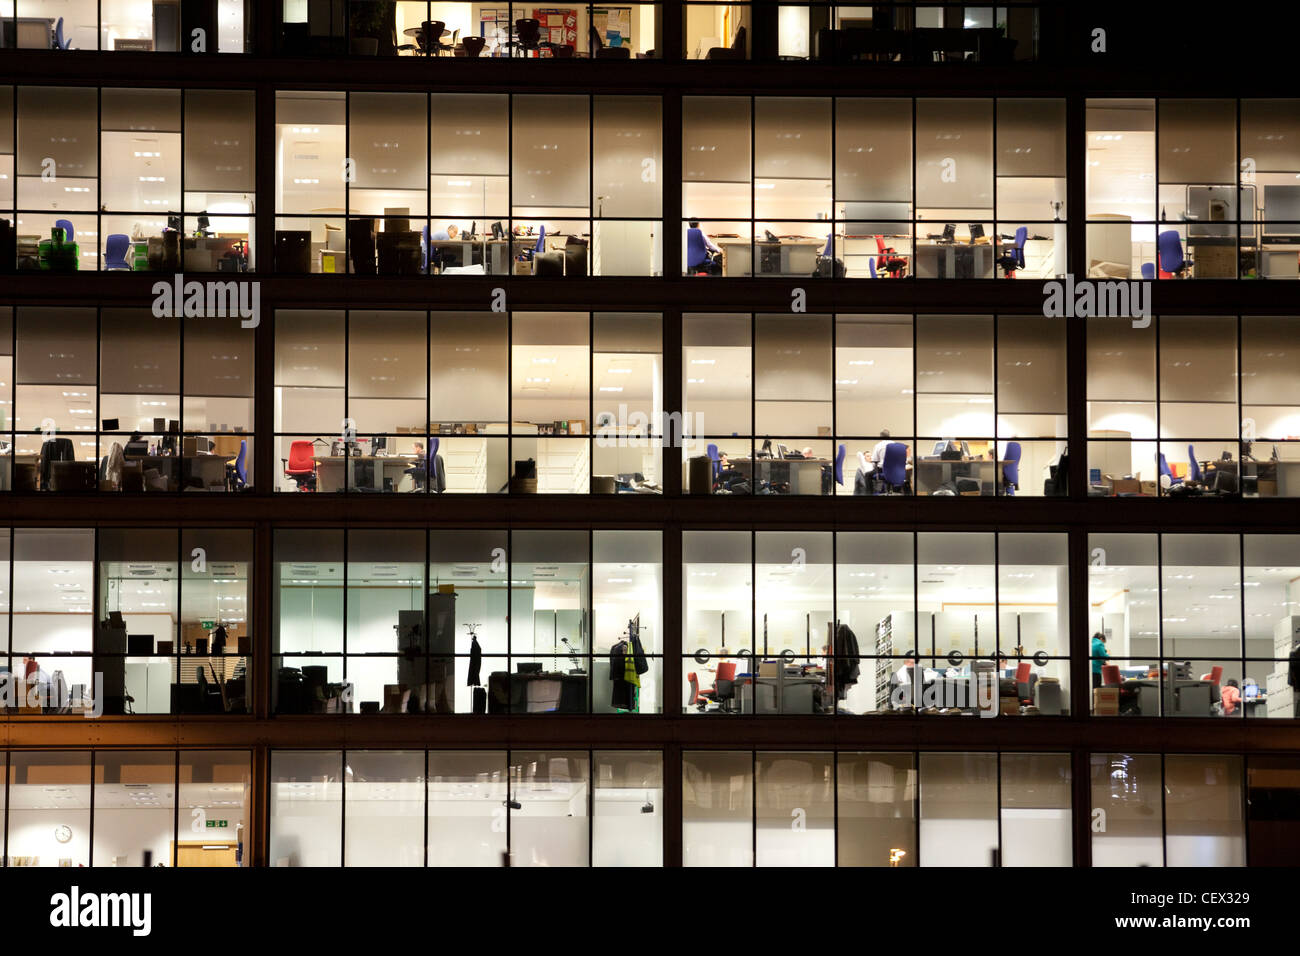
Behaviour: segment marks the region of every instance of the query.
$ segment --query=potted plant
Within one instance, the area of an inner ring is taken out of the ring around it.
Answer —
[[[388,8],[390,4],[381,0],[362,0],[350,4],[349,28],[350,32],[350,52],[355,55],[366,55],[373,56],[378,54]]]

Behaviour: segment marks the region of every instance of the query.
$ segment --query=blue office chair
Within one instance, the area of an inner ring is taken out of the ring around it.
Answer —
[[[1168,230],[1158,234],[1157,248],[1160,278],[1182,277],[1190,263],[1185,259],[1181,239],[1176,230]]]
[[[1152,263],[1141,263],[1141,277],[1145,280],[1153,280],[1156,278],[1155,265]]]
[[[427,480],[427,487],[435,492],[439,491],[438,456],[438,452],[440,445],[440,438],[432,437],[429,443],[429,449],[426,468]]]
[[[1189,468],[1188,477],[1190,481],[1200,483],[1203,478],[1203,474],[1196,457],[1193,445],[1189,444],[1188,448]]]
[[[56,228],[60,228],[64,230],[65,237],[65,241],[70,242],[75,241],[75,233],[72,222],[66,219],[57,219],[54,224]]]
[[[906,467],[907,453],[907,446],[899,442],[892,442],[886,446],[882,463],[879,472],[884,493],[903,493],[906,487],[907,475]]]
[[[721,457],[717,444],[709,443],[706,450],[711,462],[710,472],[711,480],[711,485],[716,484],[719,479],[721,471]]]
[[[1019,442],[1012,441],[1007,443],[1004,454],[1006,463],[1003,467],[1003,477],[1004,495],[1013,496],[1018,487],[1018,469],[1022,454],[1021,446]]]
[[[874,279],[878,277],[876,265],[876,260],[874,256],[869,256],[868,261],[870,277]]]
[[[843,470],[847,452],[846,444],[840,444],[838,450],[835,460],[834,467],[834,475],[835,483],[839,485],[844,485],[844,475]]]
[[[129,236],[122,234],[112,234],[107,237],[105,248],[105,270],[125,270],[129,271],[133,268],[126,257],[130,250],[131,244]]]
[[[1027,240],[1028,230],[1026,226],[1021,226],[1016,229],[1013,247],[997,259],[997,264],[1003,269],[1005,277],[1011,278],[1016,271],[1025,268],[1025,260],[1024,247]]]
[[[826,244],[821,254],[822,257],[826,258],[830,258],[834,255],[833,242],[833,232],[828,234]]]
[[[247,449],[247,439],[241,439],[239,452],[232,465],[227,465],[227,481],[229,490],[241,490],[247,485],[247,469],[246,465]]]
[[[1159,453],[1159,467],[1161,476],[1169,478],[1171,486],[1182,484],[1182,479],[1174,476],[1171,469],[1168,464],[1164,453]]]
[[[687,270],[701,273],[706,271],[703,267],[709,262],[709,251],[707,247],[702,229],[698,227],[690,227],[687,231]]]
[[[65,41],[63,32],[64,18],[58,17],[55,27],[54,49],[67,50],[71,48],[71,43],[70,38]]]
[[[534,255],[545,252],[545,239],[546,233],[545,226],[541,225],[539,228],[539,232],[538,239],[533,251]]]

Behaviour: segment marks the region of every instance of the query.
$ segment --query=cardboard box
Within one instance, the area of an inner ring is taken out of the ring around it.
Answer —
[[[1098,716],[1118,716],[1119,687],[1101,687],[1093,689],[1093,715]]]
[[[1005,716],[1018,716],[1020,712],[1019,700],[1015,697],[1000,697],[1000,715]]]
[[[1276,479],[1258,479],[1257,484],[1257,492],[1260,497],[1276,497],[1278,493],[1278,485]]]
[[[1145,495],[1154,496],[1158,494],[1158,486],[1156,481],[1140,481],[1141,494]]]
[[[1116,495],[1127,494],[1140,494],[1142,490],[1140,480],[1132,478],[1116,478],[1111,481],[1112,494]]]

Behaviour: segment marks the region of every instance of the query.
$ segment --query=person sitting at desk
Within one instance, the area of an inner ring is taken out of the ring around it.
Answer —
[[[148,442],[144,440],[140,432],[136,431],[132,433],[124,450],[125,457],[146,457],[149,453],[149,449]]]
[[[701,229],[698,220],[690,220],[687,235],[687,272],[701,272],[711,275],[722,275],[722,250]]]
[[[431,236],[431,241],[447,241],[456,239],[459,234],[459,230],[457,226],[453,224],[449,224],[446,229],[434,231]]]
[[[1223,715],[1230,716],[1234,713],[1240,701],[1241,696],[1237,679],[1229,679],[1226,685],[1220,691],[1220,702]]]
[[[883,463],[886,450],[891,441],[891,432],[887,429],[883,429],[880,433],[880,441],[876,443],[871,453],[870,460],[872,466],[872,470],[879,468]]]

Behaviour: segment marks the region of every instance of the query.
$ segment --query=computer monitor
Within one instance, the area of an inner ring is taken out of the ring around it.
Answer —
[[[956,227],[954,223],[947,223],[944,228],[941,241],[948,242],[952,242],[955,237],[955,231]]]
[[[371,444],[371,453],[373,454],[386,447],[386,436],[380,435],[375,435],[370,438]]]
[[[972,243],[979,239],[984,237],[985,233],[983,225],[979,223],[973,223],[969,225],[970,238]]]

